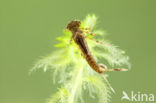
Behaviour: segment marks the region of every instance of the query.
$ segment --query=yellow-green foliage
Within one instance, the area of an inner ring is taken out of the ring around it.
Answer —
[[[63,30],[63,35],[56,39],[60,42],[54,46],[59,49],[53,52],[49,55],[42,58],[37,62],[33,68],[33,70],[40,68],[43,68],[45,72],[46,70],[51,69],[53,74],[53,79],[54,83],[60,83],[62,87],[57,87],[55,88],[59,90],[51,96],[47,102],[48,103],[84,103],[85,98],[83,98],[83,96],[84,92],[88,94],[88,97],[96,98],[98,100],[97,103],[108,103],[110,99],[110,90],[101,76],[97,73],[91,69],[85,60],[81,55],[81,53],[77,46],[73,41],[71,45],[69,42],[72,35],[70,31]],[[82,22],[81,27],[84,28],[90,28],[90,31],[96,35],[96,39],[101,41],[105,44],[103,45],[99,44],[94,41],[91,40],[86,38],[89,46],[89,48],[96,61],[107,65],[110,68],[116,67],[125,66],[129,67],[128,57],[124,55],[124,51],[123,51],[119,49],[115,46],[106,41],[104,37],[105,33],[104,31],[98,30],[95,27],[97,21],[97,17],[94,15],[88,15],[85,20],[81,21]],[[90,35],[86,34],[84,35],[88,36]]]

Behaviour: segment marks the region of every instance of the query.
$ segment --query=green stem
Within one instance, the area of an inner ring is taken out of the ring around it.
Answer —
[[[72,90],[70,91],[72,91],[70,96],[69,101],[68,103],[74,103],[75,97],[75,95],[77,91],[78,87],[80,87],[81,83],[82,83],[82,79],[83,67],[81,67],[78,72],[74,83],[73,86]]]

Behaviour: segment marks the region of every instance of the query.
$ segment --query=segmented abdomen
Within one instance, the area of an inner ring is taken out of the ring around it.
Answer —
[[[92,69],[94,69],[96,72],[101,73],[103,72],[99,66],[96,62],[92,55],[91,54],[86,41],[84,36],[83,36],[81,32],[76,32],[78,33],[75,38],[74,40],[79,47],[82,53],[82,54]]]
[[[95,60],[91,54],[87,54],[85,58],[88,63],[92,69],[94,69],[96,72],[101,73],[103,72],[100,68],[98,64],[97,64]]]

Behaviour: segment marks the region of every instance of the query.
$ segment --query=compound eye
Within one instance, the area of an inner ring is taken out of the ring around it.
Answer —
[[[76,21],[78,22],[76,23],[78,27],[80,26],[81,22],[80,21]]]

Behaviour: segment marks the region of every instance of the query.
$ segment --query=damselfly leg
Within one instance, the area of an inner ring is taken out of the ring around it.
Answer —
[[[91,32],[90,33],[90,28],[81,28],[79,29],[86,33],[90,35],[95,37],[96,35]]]

